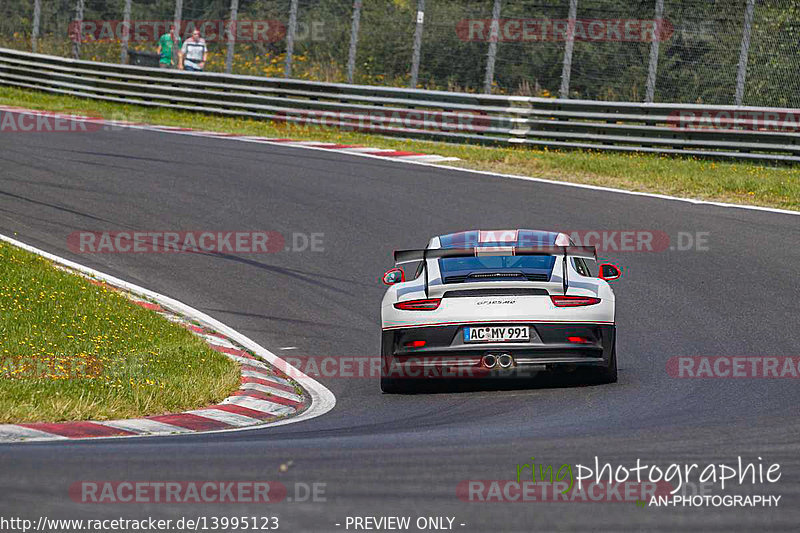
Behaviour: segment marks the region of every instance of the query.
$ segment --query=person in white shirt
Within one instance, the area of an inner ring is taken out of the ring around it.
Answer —
[[[200,37],[200,31],[196,29],[192,32],[192,37],[186,40],[181,47],[179,66],[180,70],[195,71],[202,71],[207,60],[208,52],[205,40]]]

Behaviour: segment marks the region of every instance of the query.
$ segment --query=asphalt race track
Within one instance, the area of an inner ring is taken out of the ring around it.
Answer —
[[[318,419],[269,429],[197,436],[0,445],[0,516],[61,518],[278,516],[281,531],[344,531],[347,516],[452,516],[456,531],[609,530],[659,529],[760,530],[794,529],[800,521],[800,398],[797,379],[674,379],[664,367],[673,356],[798,356],[800,216],[704,205],[482,175],[327,152],[134,130],[88,133],[0,133],[0,233],[178,299],[217,318],[280,355],[379,356],[381,274],[392,265],[392,250],[424,246],[431,235],[467,229],[513,228],[597,230],[659,230],[668,234],[708,232],[708,250],[600,254],[625,267],[625,277],[616,283],[619,383],[606,386],[543,387],[399,396],[380,394],[377,379],[333,377],[319,379],[337,395],[336,408]],[[630,502],[518,503],[468,502],[458,499],[455,488],[464,480],[508,480],[515,477],[517,463],[594,465],[594,457],[614,465],[689,463],[735,465],[739,455],[746,462],[780,463],[782,476],[778,483],[736,488],[726,492],[781,495],[779,508],[640,507]],[[66,236],[78,230],[207,230],[273,230],[285,235],[323,233],[324,251],[260,254],[72,254]],[[270,505],[222,504],[82,504],[71,501],[67,487],[81,480],[275,480],[290,488],[324,482],[325,502],[287,501]]]

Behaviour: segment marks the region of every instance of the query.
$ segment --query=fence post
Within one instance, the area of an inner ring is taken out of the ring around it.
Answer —
[[[493,82],[496,56],[499,34],[499,21],[501,10],[501,0],[494,0],[491,25],[489,37],[489,45],[486,69],[484,83],[484,93],[490,94]]]
[[[41,6],[41,0],[35,0],[34,3],[33,21],[33,25],[31,39],[31,46],[33,54],[38,52],[38,37],[40,24]]]
[[[360,17],[362,4],[362,0],[354,0],[353,7],[350,42],[347,69],[347,83],[353,84],[353,80],[357,49],[357,45],[360,22]]]
[[[289,21],[286,39],[287,39],[286,49],[285,68],[284,76],[289,79],[292,75],[292,65],[294,44],[294,40],[296,32],[297,22],[298,0],[291,0]]]
[[[742,105],[746,78],[746,74],[750,42],[755,0],[747,0],[742,40],[741,43],[740,54],[737,72],[735,99],[735,105]]]
[[[175,27],[175,34],[173,37],[173,63],[176,69],[179,65],[179,60],[180,46],[178,46],[179,41],[182,45],[183,38],[182,31],[182,12],[183,0],[175,0],[175,8],[173,20],[173,23]]]
[[[80,59],[80,54],[82,35],[82,26],[84,10],[84,0],[76,0],[75,17],[73,24],[75,25],[75,36],[73,39],[73,59]]]
[[[664,4],[663,0],[656,0],[654,17],[656,25],[653,36],[653,40],[651,44],[646,90],[645,103],[653,103],[656,80],[661,32],[663,28],[663,14]]]
[[[120,62],[125,65],[128,61],[128,47],[131,30],[130,26],[131,12],[131,0],[125,0],[123,15],[123,29]]]
[[[412,60],[409,87],[413,89],[417,86],[420,59],[422,35],[424,23],[425,4],[424,0],[418,0],[417,3],[416,24],[414,38]]]
[[[234,55],[236,28],[238,17],[238,0],[231,0],[230,11],[230,18],[227,27],[227,50],[225,68],[225,72],[229,75],[232,71],[232,66]]]
[[[572,57],[573,53],[578,0],[570,0],[569,8],[567,37],[565,45],[563,64],[562,68],[561,85],[559,94],[560,98],[568,98],[570,82]]]

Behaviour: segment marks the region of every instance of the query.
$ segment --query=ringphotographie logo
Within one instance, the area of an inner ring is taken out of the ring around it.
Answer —
[[[729,494],[724,491],[746,487],[760,489],[778,483],[782,476],[780,464],[765,462],[762,457],[749,461],[737,456],[735,463],[717,462],[705,464],[691,463],[673,463],[662,465],[637,458],[635,464],[615,464],[601,461],[596,455],[592,464],[537,465],[534,457],[530,457],[530,463],[517,464],[512,479],[477,479],[460,481],[456,489],[457,497],[466,502],[632,502],[639,507],[656,506],[767,507],[778,506],[782,496],[769,493]]]

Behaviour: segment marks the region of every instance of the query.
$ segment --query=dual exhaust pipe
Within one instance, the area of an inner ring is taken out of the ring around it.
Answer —
[[[491,369],[497,367],[504,369],[510,368],[514,364],[514,360],[511,354],[505,353],[500,354],[487,354],[483,356],[481,362],[484,367]]]

